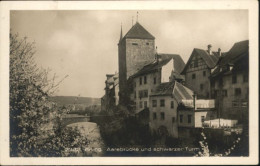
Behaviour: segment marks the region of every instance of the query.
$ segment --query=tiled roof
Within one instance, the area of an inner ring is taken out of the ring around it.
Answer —
[[[227,68],[223,66],[230,64],[228,65],[230,65],[234,64],[236,61],[245,56],[248,56],[249,42],[248,40],[244,41],[243,41],[235,43],[233,46],[227,53],[220,57],[219,64],[219,66],[212,72],[211,77],[216,77],[222,74],[226,74],[224,75],[230,74],[231,71]],[[222,70],[219,69],[221,68]],[[238,67],[240,67],[239,65]]]
[[[228,63],[233,63],[240,58],[244,56],[248,55],[249,45],[249,40],[244,40],[246,41],[241,41],[234,44],[232,48],[227,52],[225,56],[222,56],[224,57],[220,59],[219,65],[224,65]]]
[[[155,91],[151,93],[151,96],[157,96],[170,95],[172,94],[175,82],[174,80],[174,82],[170,82],[162,83],[156,87]]]
[[[218,61],[219,57],[218,53],[216,52],[212,52],[212,54],[210,55],[207,50],[204,50],[196,48],[194,49],[198,54],[199,55],[203,58],[203,59],[209,68],[214,68],[216,65]]]
[[[148,32],[142,25],[137,22],[126,34],[123,38],[123,39],[126,38],[142,39],[155,39],[155,37]]]
[[[159,58],[163,59],[172,58],[174,59],[174,70],[179,73],[181,73],[181,72],[185,66],[185,64],[183,60],[180,55],[176,54],[168,54],[160,53],[158,54]]]
[[[186,100],[193,99],[193,91],[184,86],[176,81],[175,82],[175,86],[173,92],[173,94],[175,98],[179,103],[184,99]]]
[[[174,61],[174,71],[177,72],[177,73],[182,71],[182,69],[185,65],[185,64],[180,56],[181,55],[173,54],[158,54],[158,56],[160,60],[157,62],[155,61],[149,64],[144,66],[143,68],[133,75],[131,76],[132,78],[147,74],[154,72],[159,69],[163,67],[162,66],[166,65],[173,57]]]
[[[186,100],[193,99],[193,91],[184,86],[178,82],[176,81],[173,82],[161,83],[156,89],[155,91],[151,93],[151,96],[160,96],[169,95],[173,95],[177,102],[181,102],[184,98]]]
[[[198,48],[194,48],[194,49],[187,63],[186,64],[186,65],[182,71],[181,74],[184,74],[187,68],[188,67],[193,56],[197,54],[198,56],[199,54],[210,69],[211,69],[215,67],[217,65],[219,58],[218,52],[212,52],[212,54],[209,54],[207,50],[200,49]]]

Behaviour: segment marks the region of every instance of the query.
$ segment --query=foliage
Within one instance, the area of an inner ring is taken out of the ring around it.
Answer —
[[[49,70],[45,70],[38,67],[34,59],[35,49],[35,42],[27,42],[27,38],[20,39],[18,35],[10,33],[10,38],[10,156],[61,156],[64,148],[73,144],[81,145],[83,141],[87,142],[85,138],[78,140],[79,132],[76,130],[72,130],[68,128],[63,129],[60,124],[61,122],[62,115],[69,111],[68,110],[58,108],[56,104],[48,100],[48,98],[57,88],[60,82],[55,83],[56,76],[50,79],[48,77]]]

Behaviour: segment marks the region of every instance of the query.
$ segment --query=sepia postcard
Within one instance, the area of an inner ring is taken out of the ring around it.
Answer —
[[[1,165],[186,165],[197,164],[217,165],[229,164],[242,165],[259,164],[258,137],[258,57],[258,1],[237,1],[71,1],[33,1],[1,2],[1,43],[0,47],[1,97]]]

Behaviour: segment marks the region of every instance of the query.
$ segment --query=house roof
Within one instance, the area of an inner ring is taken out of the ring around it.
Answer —
[[[126,38],[142,39],[155,39],[155,37],[148,32],[140,23],[136,22],[136,23],[126,34],[123,38],[122,40]]]
[[[151,93],[151,96],[161,96],[168,95],[172,95],[173,90],[174,86],[174,85],[176,81],[172,82],[170,82],[162,83],[156,87],[155,91]]]
[[[180,56],[181,55],[173,54],[158,54],[158,58],[161,59],[157,62],[156,60],[151,63],[150,63],[147,65],[146,65],[136,73],[130,77],[133,78],[147,74],[154,72],[159,69],[161,69],[164,65],[168,64],[168,62],[172,59],[174,59],[174,71],[177,72],[177,73],[182,71],[182,68],[186,65]]]
[[[174,70],[179,73],[181,73],[181,72],[185,66],[185,64],[183,60],[180,55],[176,54],[159,53],[158,53],[159,58],[163,59],[172,58],[174,59]]]
[[[227,52],[225,56],[222,56],[224,57],[220,59],[219,65],[225,65],[229,63],[234,63],[239,59],[244,56],[248,55],[249,45],[249,40],[244,40],[246,41],[241,41],[234,44],[232,48]]]
[[[226,75],[231,73],[231,72],[228,68],[224,68],[224,70],[223,71],[223,66],[228,65],[232,65],[237,62],[237,61],[243,57],[248,56],[249,42],[248,40],[244,40],[246,41],[241,41],[234,44],[232,48],[224,55],[220,57],[219,64],[219,66],[212,72],[211,77],[215,77],[221,75],[221,74],[225,74]],[[219,69],[221,68],[222,70]]]
[[[184,99],[186,100],[193,99],[193,91],[189,89],[180,83],[176,81],[171,82],[161,83],[160,86],[159,84],[155,91],[151,93],[151,96],[160,96],[173,95],[174,97],[179,103]]]
[[[201,57],[209,68],[211,69],[215,67],[217,65],[219,58],[218,52],[212,52],[212,54],[209,54],[207,50],[200,49],[198,48],[194,48],[194,49],[191,55],[182,72],[180,73],[183,74],[184,74],[187,68],[190,64],[191,60],[192,60],[193,56],[197,55],[201,56]]]
[[[179,103],[184,99],[186,100],[193,99],[193,91],[181,84],[176,81],[175,82],[175,86],[173,92],[173,94],[178,103]]]

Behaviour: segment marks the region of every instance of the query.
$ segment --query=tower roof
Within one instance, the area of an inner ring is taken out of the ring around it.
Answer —
[[[125,38],[143,39],[155,39],[155,37],[148,32],[142,25],[137,22],[136,23],[129,31],[128,31],[124,37]]]

